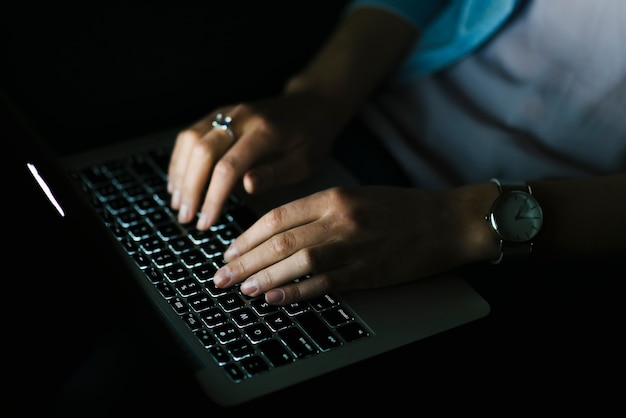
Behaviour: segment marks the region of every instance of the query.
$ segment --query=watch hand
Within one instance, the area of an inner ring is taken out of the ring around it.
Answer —
[[[527,211],[528,202],[528,198],[526,197],[523,202],[521,206],[519,208],[517,213],[515,217],[516,219],[520,218],[521,213]]]

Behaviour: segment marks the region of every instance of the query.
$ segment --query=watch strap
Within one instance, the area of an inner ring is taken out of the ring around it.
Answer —
[[[532,190],[530,186],[524,182],[504,182],[492,177],[491,181],[496,184],[499,190],[500,195],[513,191],[519,191],[531,194],[532,196]]]

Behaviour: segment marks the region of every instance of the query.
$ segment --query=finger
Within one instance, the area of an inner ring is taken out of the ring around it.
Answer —
[[[311,227],[307,225],[273,236],[267,241],[238,258],[222,266],[214,275],[214,282],[216,286],[222,288],[229,287],[247,278],[249,288],[254,284],[249,278],[253,275],[272,265],[272,270],[263,272],[264,288],[267,289],[305,275],[311,271],[311,262],[304,258],[305,253],[301,253],[296,259],[290,257],[301,249],[313,245],[320,240],[310,232]]]
[[[265,293],[265,298],[266,302],[272,305],[286,305],[292,303],[308,300],[328,294],[331,290],[331,285],[332,281],[329,274],[322,274],[318,275],[314,275],[309,278],[304,279],[294,283],[290,283],[283,286],[272,289]]]
[[[310,273],[310,265],[307,261],[306,256],[303,252],[297,252],[291,256],[280,261],[254,274],[241,283],[240,290],[244,294],[251,297],[256,297],[271,289],[276,288],[303,277]]]
[[[272,237],[280,233],[292,228],[310,223],[319,218],[326,208],[319,192],[314,194],[304,197],[283,205],[271,210],[262,216],[249,228],[240,235],[235,240],[224,253],[225,260],[229,261],[246,253]]]
[[[191,130],[185,130],[178,134],[168,167],[168,182],[167,187],[168,191],[171,195],[171,205],[173,209],[179,209],[180,205],[180,192],[184,179],[188,160],[193,146],[200,138],[198,132]]]
[[[292,184],[302,180],[308,175],[310,168],[302,163],[303,159],[296,159],[293,155],[289,155],[275,161],[270,164],[259,165],[245,173],[243,180],[244,189],[251,194],[258,193],[274,187]]]
[[[192,154],[194,145],[212,128],[211,123],[213,115],[210,115],[205,118],[201,119],[186,129],[178,133],[168,167],[168,182],[167,186],[168,192],[172,195],[171,200],[171,207],[176,210],[179,209],[181,203],[180,199],[181,191],[188,165],[188,162]]]
[[[311,275],[317,276],[318,280],[323,276],[322,272],[338,271],[360,261],[355,261],[353,256],[345,242],[333,240],[312,246],[307,246],[253,274],[241,283],[240,289],[245,295],[256,297],[275,288],[281,287],[293,281]],[[330,287],[330,282],[317,283],[319,291],[328,291]],[[236,262],[231,272],[237,268],[240,263]],[[237,273],[231,275],[231,279],[235,278]]]
[[[223,207],[229,196],[237,183],[242,177],[245,172],[258,161],[269,153],[268,147],[271,146],[270,142],[264,138],[259,137],[259,133],[255,132],[249,134],[243,133],[221,158],[215,163],[215,167],[211,175],[206,197],[201,209],[197,227],[202,230],[206,229],[215,223],[220,216]]]
[[[215,164],[219,157],[224,154],[230,145],[231,140],[226,132],[219,130],[210,130],[198,141],[193,144],[188,156],[182,183],[180,186],[180,204],[178,218],[181,223],[186,223],[192,221],[197,211],[206,183]]]
[[[214,275],[214,282],[217,287],[226,288],[245,280],[242,291],[253,296],[259,295],[251,292],[263,292],[313,272],[325,270],[344,263],[346,259],[340,255],[345,252],[342,248],[343,244],[337,237],[328,235],[328,230],[323,222],[313,222],[284,232],[276,235],[220,268]]]

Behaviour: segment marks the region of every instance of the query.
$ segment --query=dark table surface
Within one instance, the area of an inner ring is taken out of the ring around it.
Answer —
[[[284,415],[378,412],[437,415],[451,410],[484,414],[591,412],[598,416],[603,410],[623,410],[623,305],[624,261],[532,264],[525,266],[474,266],[463,269],[464,278],[488,300],[493,311],[485,318],[290,388],[234,409],[223,409],[206,400],[188,374],[179,350],[160,335],[163,330],[146,315],[139,300],[119,300],[119,309],[110,309],[110,295],[100,289],[116,269],[91,254],[83,261],[77,261],[82,249],[53,214],[42,195],[24,182],[31,182],[25,170],[17,170],[17,160],[3,159],[3,212],[10,225],[4,228],[3,338],[5,366],[3,402],[15,417],[57,411],[58,416],[113,416],[124,412],[160,416],[210,415],[254,411]],[[258,5],[245,15],[237,14],[237,1],[221,15],[211,7],[203,8],[204,15],[178,6],[169,14],[155,7],[146,9],[117,5],[76,20],[56,8],[52,18],[41,11],[36,16],[18,4],[2,15],[3,47],[2,87],[9,90],[42,121],[81,140],[99,141],[122,126],[130,134],[166,123],[188,122],[224,101],[256,97],[277,91],[281,81],[312,53],[330,27],[338,6],[324,14],[319,7],[289,8],[290,13],[313,13],[313,21],[307,25],[283,19]],[[279,44],[289,30],[307,32],[297,53]],[[250,49],[241,50],[241,36],[246,30],[259,31]],[[159,359],[165,371],[156,373],[147,366],[153,358]],[[174,41],[196,40],[194,44],[177,51]],[[180,30],[158,31],[176,19]],[[171,71],[189,75],[172,83]],[[202,50],[202,37],[212,36],[212,41]],[[164,53],[174,54],[179,61],[161,59]],[[160,49],[146,48],[156,37]],[[11,144],[4,140],[6,155],[12,155]],[[205,83],[191,84],[191,79],[202,79]],[[216,82],[216,73],[226,82]]]

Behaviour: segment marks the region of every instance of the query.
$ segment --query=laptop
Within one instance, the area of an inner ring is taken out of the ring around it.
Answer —
[[[490,312],[490,305],[462,277],[452,274],[379,289],[343,292],[284,307],[270,307],[261,298],[244,297],[236,286],[226,293],[212,286],[212,273],[223,261],[220,256],[226,245],[263,213],[281,203],[335,185],[358,184],[357,180],[336,160],[329,158],[312,179],[252,198],[236,191],[228,204],[221,224],[208,232],[196,231],[192,224],[180,225],[168,205],[165,169],[178,127],[89,149],[57,155],[50,140],[27,127],[26,134],[15,138],[22,155],[20,169],[28,172],[31,183],[49,202],[47,209],[61,221],[78,225],[79,234],[73,240],[97,241],[112,251],[105,262],[123,265],[122,279],[137,288],[155,310],[154,320],[163,322],[191,365],[198,383],[211,400],[222,406],[239,405],[333,371],[482,318]],[[27,114],[22,121],[29,125]],[[128,291],[124,285],[119,291]]]

